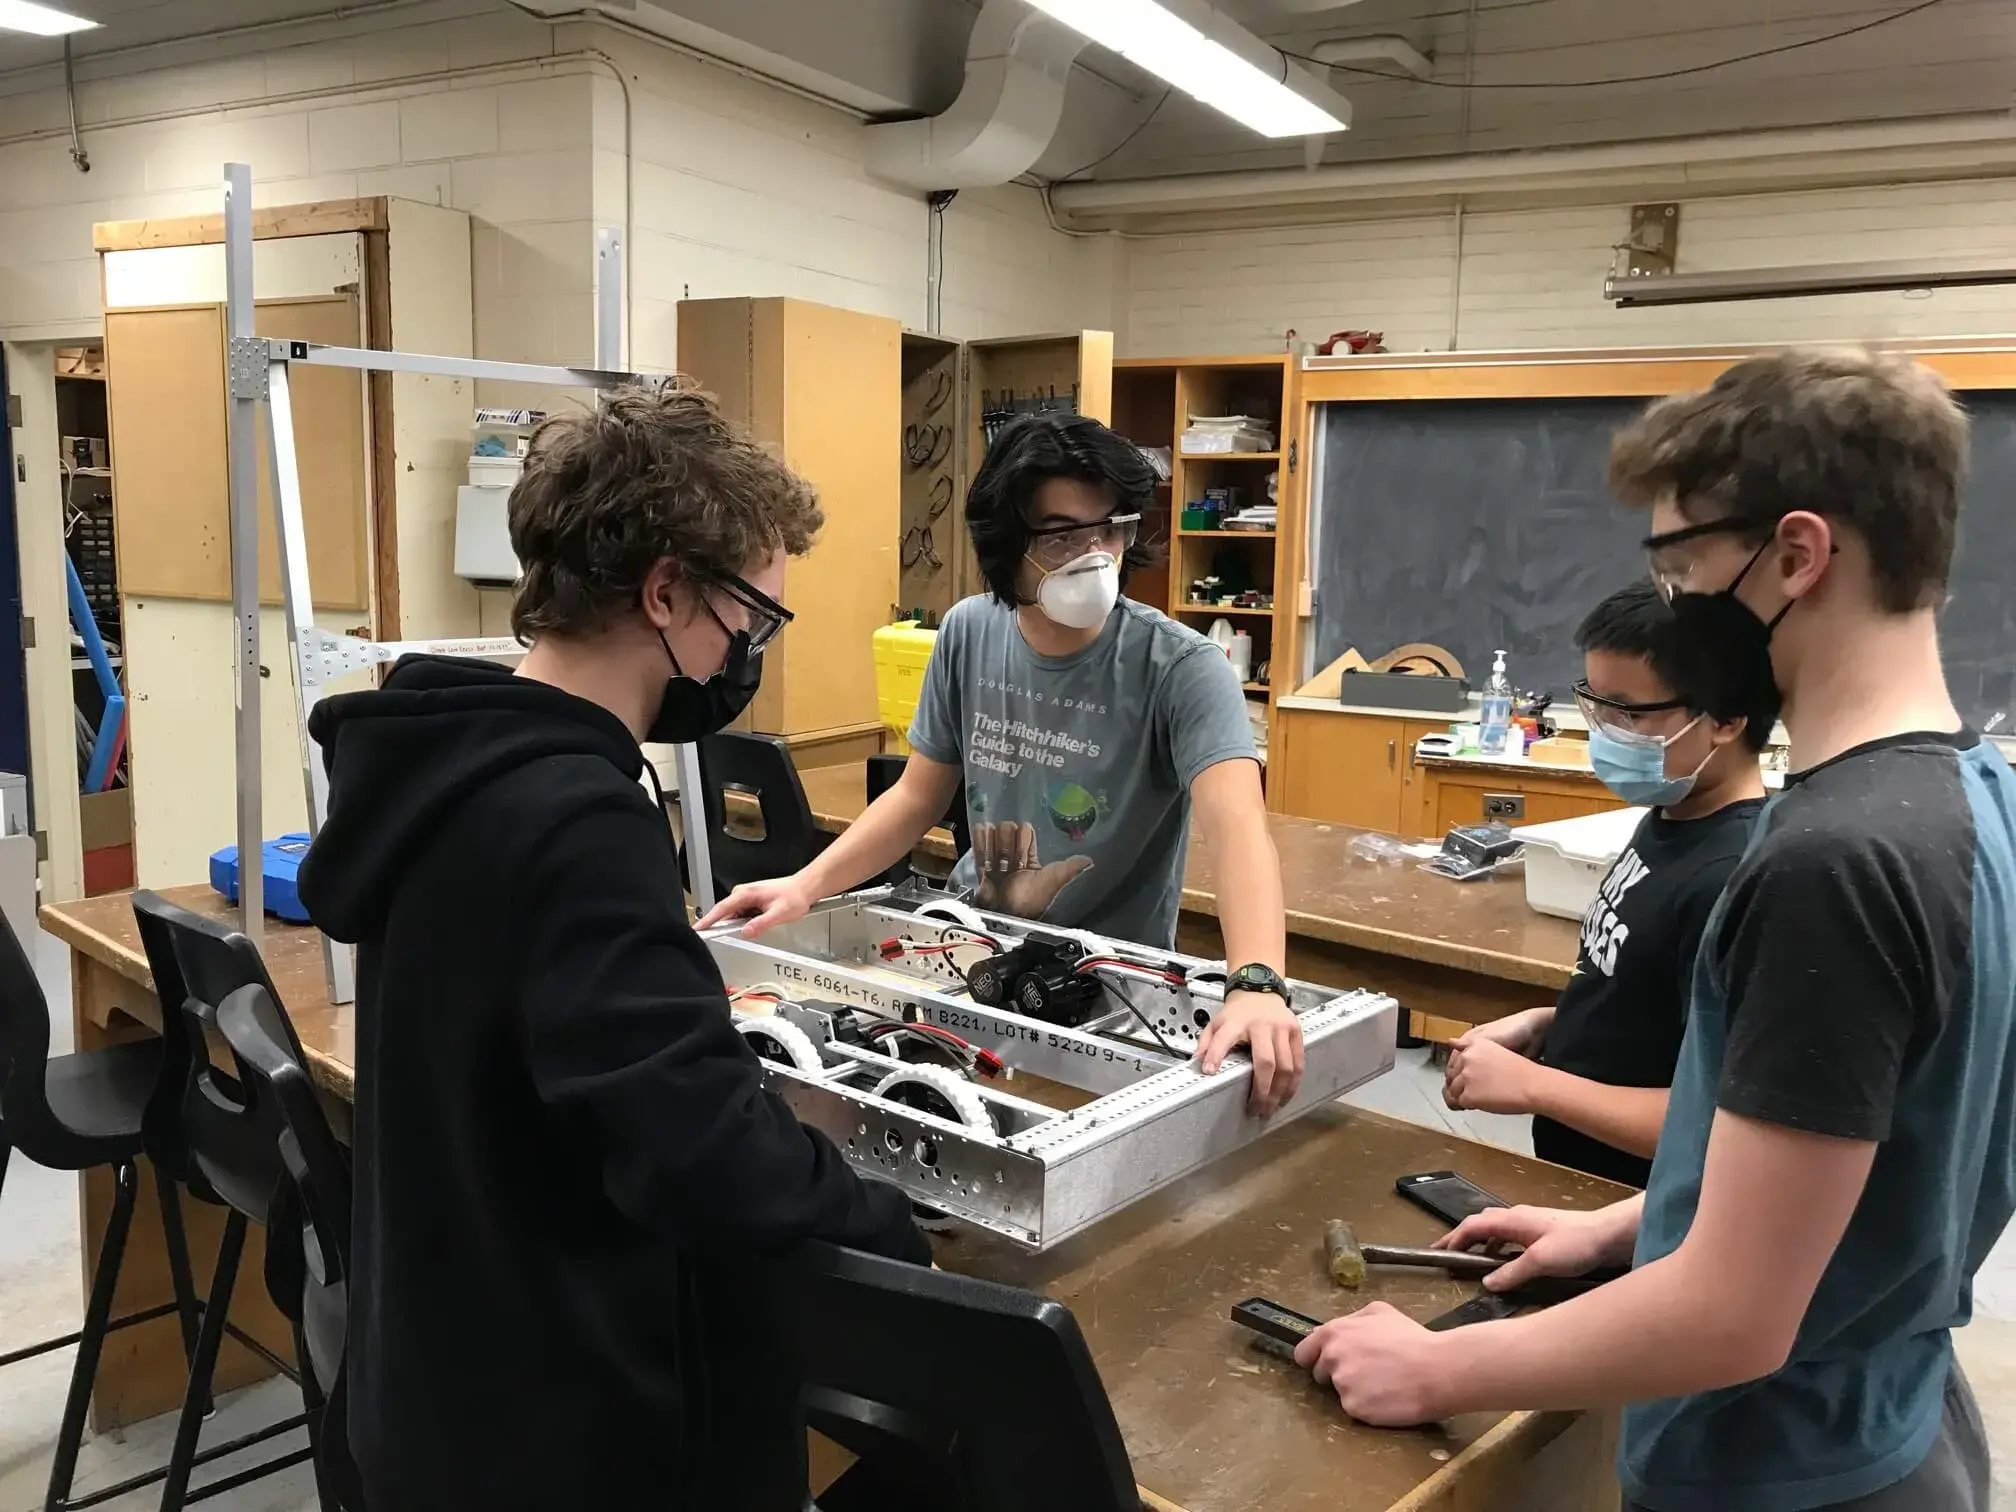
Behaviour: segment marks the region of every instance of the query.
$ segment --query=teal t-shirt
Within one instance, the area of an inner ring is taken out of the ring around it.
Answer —
[[[914,749],[932,760],[962,767],[974,847],[953,872],[955,885],[977,889],[981,906],[1018,914],[978,872],[976,858],[985,858],[1008,873],[1049,871],[1057,891],[1021,886],[1015,896],[1043,896],[1036,918],[1157,947],[1173,946],[1187,848],[1190,783],[1205,769],[1224,760],[1257,757],[1246,700],[1226,654],[1204,636],[1143,604],[1122,598],[1091,645],[1067,657],[1038,656],[1017,628],[1015,611],[988,595],[956,603],[941,624],[908,738]]]
[[[1939,1432],[1953,1329],[1971,1316],[1971,1278],[2016,1207],[2016,787],[2007,760],[1978,735],[1906,735],[1859,748],[1792,778],[1767,808],[1709,923],[1693,973],[1690,1016],[1645,1203],[1635,1262],[1649,1263],[1678,1249],[1696,1213],[1711,1122],[1718,1108],[1748,1118],[1878,1146],[1864,1191],[1813,1296],[1785,1366],[1760,1381],[1626,1409],[1619,1472],[1629,1499],[1660,1512],[1802,1512],[1867,1495],[1899,1482],[1923,1461]]]

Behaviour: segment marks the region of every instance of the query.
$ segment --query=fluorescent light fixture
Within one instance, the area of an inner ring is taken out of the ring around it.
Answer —
[[[1870,292],[1992,285],[2016,283],[2016,258],[1945,257],[1920,259],[1762,268],[1719,272],[1611,277],[1605,280],[1604,296],[1621,308]]]
[[[1275,138],[1316,135],[1347,129],[1350,111],[1348,103],[1204,0],[1026,0],[1033,7],[1260,134]],[[1305,89],[1328,97],[1329,105],[1291,87],[1288,80],[1299,75]]]
[[[54,37],[96,28],[97,22],[27,0],[0,0],[0,31],[16,31],[44,37]]]

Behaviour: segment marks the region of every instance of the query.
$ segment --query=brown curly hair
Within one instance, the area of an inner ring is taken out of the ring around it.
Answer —
[[[670,557],[691,582],[720,581],[781,549],[794,557],[807,553],[823,521],[815,490],[784,463],[723,417],[715,399],[684,378],[657,388],[631,387],[610,393],[597,408],[555,416],[542,423],[532,437],[524,471],[508,502],[511,544],[524,570],[512,609],[512,630],[524,642],[541,635],[572,637],[596,633],[639,604],[645,578],[658,562]]]

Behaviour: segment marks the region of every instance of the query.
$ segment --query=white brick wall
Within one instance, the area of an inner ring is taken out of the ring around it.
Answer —
[[[97,328],[100,295],[90,227],[97,221],[216,212],[222,163],[250,161],[259,205],[386,194],[467,210],[478,222],[473,247],[477,354],[504,359],[581,362],[592,347],[591,93],[587,59],[538,63],[579,43],[556,40],[555,29],[508,14],[397,28],[240,58],[80,83],[79,108],[93,171],[80,175],[69,162],[60,91],[0,96],[0,332],[15,337],[83,333]],[[120,124],[135,116],[165,114],[172,119]]]
[[[1460,311],[1454,310],[1456,235],[1453,216],[1139,240],[1129,243],[1125,352],[1139,356],[1276,350],[1288,327],[1313,340],[1343,328],[1381,329],[1395,352],[1459,348],[1590,347],[1984,334],[2016,331],[2016,287],[1996,287],[1619,310],[1601,299],[1602,283],[1627,224],[1627,208],[1619,206],[1469,214],[1464,221]],[[2016,232],[2016,181],[1998,180],[1724,198],[1684,204],[1679,265],[1689,271],[2007,251]]]
[[[846,114],[605,28],[553,29],[507,15],[382,30],[259,54],[82,83],[78,102],[94,171],[81,175],[69,164],[60,91],[0,95],[0,333],[19,338],[81,334],[96,327],[100,297],[89,232],[95,221],[214,212],[223,161],[250,160],[261,205],[385,193],[467,210],[473,218],[476,349],[481,356],[537,362],[583,362],[593,350],[593,225],[623,225],[628,178],[635,186],[630,262],[637,333],[630,358],[637,365],[672,366],[675,303],[686,295],[792,295],[925,324],[927,211],[921,198],[866,175],[864,128]],[[943,328],[962,337],[1115,326],[1125,261],[1118,241],[1053,232],[1032,189],[1011,187],[963,193],[947,214]],[[633,168],[626,176],[624,93],[605,65],[565,53],[601,47],[631,75]],[[522,396],[486,385],[485,399],[502,403]],[[120,125],[139,114],[175,117]]]
[[[835,110],[615,32],[599,32],[596,38],[631,77],[635,204],[632,209],[633,363],[654,366],[675,363],[676,304],[682,297],[787,296],[888,315],[919,329],[925,325],[928,212],[921,197],[867,175],[863,126]],[[1049,229],[1035,191],[1012,187],[962,193],[946,213],[942,328],[961,338],[1092,327],[1111,329],[1118,312],[1123,260],[1112,238],[1073,238]],[[614,80],[596,79],[596,221],[617,226],[623,221],[622,94]]]

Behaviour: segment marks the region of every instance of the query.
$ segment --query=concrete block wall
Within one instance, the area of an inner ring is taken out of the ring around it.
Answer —
[[[614,77],[594,80],[596,222],[629,229],[634,365],[676,365],[676,304],[682,298],[789,296],[892,317],[915,329],[926,327],[928,209],[920,195],[877,180],[865,171],[866,128],[853,117],[806,98],[607,28],[595,36],[627,77],[631,162],[625,183],[625,90]],[[962,192],[946,212],[942,330],[957,339],[1114,325],[1119,313],[1124,262],[1116,239],[1072,237],[1050,229],[1034,189],[1007,186]]]
[[[60,89],[0,95],[0,332],[17,339],[90,333],[98,327],[100,291],[90,229],[96,221],[213,213],[220,207],[220,165],[233,158],[251,163],[259,205],[385,194],[467,210],[476,221],[474,306],[478,355],[504,359],[575,362],[587,357],[592,330],[591,129],[589,59],[562,56],[575,47],[567,32],[508,12],[360,32],[232,58],[80,80],[77,103],[92,171],[80,174],[70,161]]]
[[[1601,298],[1603,280],[1628,226],[1628,205],[1470,214],[1462,219],[1460,273],[1454,215],[1132,240],[1128,244],[1127,306],[1120,349],[1133,356],[1278,350],[1287,327],[1313,340],[1347,327],[1383,330],[1394,351],[1653,345],[1986,334],[2016,331],[2016,286],[1618,310]],[[1680,265],[1684,272],[2006,251],[2016,230],[2016,180],[1991,180],[1745,196],[1685,202],[1680,237]]]

